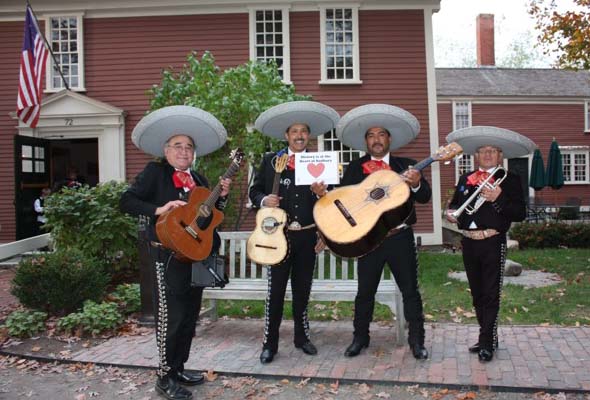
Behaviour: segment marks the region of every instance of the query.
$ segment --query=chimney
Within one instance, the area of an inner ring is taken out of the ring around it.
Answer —
[[[494,33],[494,14],[478,14],[476,21],[476,30],[477,52],[477,67],[495,67]]]

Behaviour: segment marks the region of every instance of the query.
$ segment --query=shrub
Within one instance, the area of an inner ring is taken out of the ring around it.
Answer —
[[[513,239],[518,241],[521,248],[557,248],[561,246],[572,248],[590,248],[590,224],[579,223],[573,224],[568,224],[556,222],[541,224],[524,222],[514,226],[511,231],[510,236]]]
[[[127,314],[131,314],[140,311],[141,307],[141,303],[140,292],[139,284],[120,284],[111,295],[114,300],[118,302],[123,312]]]
[[[127,184],[111,181],[94,187],[84,186],[77,189],[66,188],[59,192],[51,195],[46,202],[45,214],[48,220],[46,227],[51,230],[52,235],[56,248],[64,250],[75,248],[80,249],[85,255],[105,261],[115,283],[122,280],[134,279],[138,276],[137,263],[138,258],[137,245],[137,220],[119,211],[119,200],[122,193],[127,188]]]
[[[24,310],[26,311],[14,311],[7,318],[3,327],[7,328],[9,336],[24,337],[30,337],[40,332],[45,330],[45,325],[44,323],[47,318],[47,313],[38,311]]]
[[[25,258],[18,264],[12,284],[12,294],[16,296],[22,305],[34,309],[45,311],[52,315],[64,315],[80,308],[85,300],[100,300],[104,295],[110,277],[104,271],[104,267],[97,259],[84,255],[81,251],[73,249],[69,251],[60,250],[56,252]]]
[[[123,315],[118,311],[118,307],[117,303],[109,302],[103,302],[99,304],[89,300],[84,303],[83,311],[70,314],[58,320],[57,327],[58,331],[69,333],[76,333],[80,335],[87,333],[95,335],[108,330],[114,329],[123,322]]]

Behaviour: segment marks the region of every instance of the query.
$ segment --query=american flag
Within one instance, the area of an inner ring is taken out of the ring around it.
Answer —
[[[48,56],[48,50],[45,45],[43,38],[37,28],[35,18],[30,7],[28,5],[26,11],[23,46],[20,67],[20,74],[17,104],[17,115],[19,119],[32,128],[36,127],[39,118],[42,89],[42,78],[45,72],[46,61]]]

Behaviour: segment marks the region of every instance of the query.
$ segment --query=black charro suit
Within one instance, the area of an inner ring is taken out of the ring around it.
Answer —
[[[497,331],[497,322],[499,311],[504,268],[506,259],[506,234],[510,227],[511,223],[524,220],[526,216],[526,205],[519,177],[509,171],[506,178],[500,185],[502,191],[494,202],[485,201],[475,214],[469,215],[464,211],[458,219],[458,227],[463,230],[472,230],[495,229],[500,234],[481,240],[474,240],[466,237],[462,238],[462,254],[478,322],[480,326],[479,343],[480,348],[492,351],[497,347],[498,340]],[[473,193],[478,187],[467,184],[467,179],[471,172],[461,176],[448,209],[458,209]]]
[[[172,256],[171,252],[160,246],[148,246],[154,265],[155,285],[154,294],[157,328],[157,339],[160,361],[158,373],[160,377],[172,376],[184,370],[184,364],[188,359],[191,344],[201,303],[203,287],[191,287],[191,263],[182,263]],[[149,162],[144,170],[137,175],[134,182],[121,197],[120,204],[121,210],[135,216],[149,217],[148,238],[153,244],[159,242],[155,231],[156,209],[173,200],[188,200],[188,192],[183,188],[175,187],[172,176],[175,170],[168,162]],[[208,187],[207,179],[191,170],[192,176],[197,186]],[[215,234],[213,247],[215,252],[219,245],[219,236]],[[225,199],[217,201],[216,207],[221,210],[225,204]]]
[[[358,259],[358,289],[355,301],[354,334],[354,342],[368,344],[369,340],[369,327],[372,320],[375,301],[375,296],[383,269],[386,261],[403,296],[404,310],[404,315],[409,324],[409,335],[408,340],[410,345],[424,344],[424,322],[422,302],[418,286],[418,261],[412,226],[416,221],[416,214],[413,206],[414,202],[427,203],[431,197],[431,189],[427,180],[422,176],[419,189],[415,192],[411,189],[408,204],[402,205],[411,209],[405,222],[408,227],[395,234],[389,236],[374,250]],[[351,162],[344,173],[341,185],[346,186],[362,182],[368,175],[364,173],[362,165],[371,159],[370,154]],[[394,172],[400,173],[417,162],[408,158],[395,157],[390,154],[389,165]]]
[[[310,228],[298,231],[288,230],[286,234],[289,247],[288,256],[279,264],[268,267],[268,290],[265,314],[265,325],[263,343],[263,350],[269,350],[274,354],[278,351],[279,329],[282,319],[285,292],[289,276],[291,280],[293,299],[292,305],[294,324],[294,343],[296,347],[300,347],[310,340],[307,310],[311,288],[316,257],[314,249],[317,239],[317,231],[315,226]],[[301,227],[306,227],[314,223],[313,218],[313,207],[317,199],[308,185],[302,186],[295,186],[295,171],[287,168],[281,174],[278,195],[282,198],[279,206],[288,214],[288,223],[298,222]],[[263,198],[272,193],[273,180],[275,175],[273,160],[277,153],[268,153],[264,156],[249,193],[249,196],[255,208],[260,208]]]

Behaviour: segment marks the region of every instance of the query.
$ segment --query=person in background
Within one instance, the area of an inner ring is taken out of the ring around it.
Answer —
[[[41,234],[43,231],[43,225],[48,221],[44,214],[45,199],[51,194],[51,190],[47,187],[41,190],[40,197],[35,200],[33,206],[36,213],[37,229],[37,234]]]

